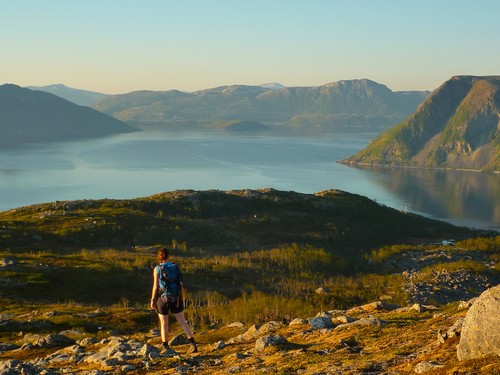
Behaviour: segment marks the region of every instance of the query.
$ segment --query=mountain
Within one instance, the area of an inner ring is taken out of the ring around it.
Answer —
[[[259,85],[262,87],[270,89],[278,89],[285,88],[285,86],[279,83],[273,82],[268,82],[270,83],[266,83]]]
[[[40,86],[29,86],[25,88],[29,88],[27,89],[42,91],[50,93],[72,102],[78,105],[87,106],[91,106],[97,103],[105,98],[110,95],[97,92],[90,91],[73,88],[66,86],[62,84],[53,84],[55,85]]]
[[[114,118],[87,107],[77,105],[52,94],[40,91],[35,91],[10,84],[0,85],[0,132],[2,145],[9,145],[30,142],[44,142],[48,141],[76,139],[103,136],[119,133],[135,131],[131,126]]]
[[[500,76],[455,76],[436,89],[418,108],[410,117],[397,126],[383,133],[366,148],[355,155],[342,161],[347,164],[377,166],[404,166],[408,167],[466,169],[500,172]]]
[[[188,93],[173,90],[164,92],[146,91],[139,91],[121,95],[110,96],[94,106],[94,108],[124,121],[167,123],[191,123],[242,120],[254,121],[268,125],[282,125],[309,128],[313,126],[332,127],[388,126],[401,121],[415,110],[428,94],[427,92],[393,92],[385,86],[366,79],[360,80],[342,81],[316,87],[292,87],[270,88],[259,86],[247,86],[241,85],[225,86]]]

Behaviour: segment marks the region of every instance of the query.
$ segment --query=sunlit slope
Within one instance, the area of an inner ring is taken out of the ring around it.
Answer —
[[[379,204],[365,197],[336,190],[331,190],[314,194],[305,194],[266,189],[264,190],[212,191],[176,191],[130,200],[89,200],[48,203],[0,212],[0,225],[3,225],[1,244],[3,248],[20,249],[35,245],[38,249],[58,247],[80,247],[153,245],[159,243],[186,242],[191,246],[231,250],[235,247],[257,248],[278,246],[285,243],[293,243],[325,247],[348,256],[371,249],[376,245],[422,241],[428,238],[441,238],[470,235],[470,231],[413,214],[406,214]]]
[[[499,130],[500,102],[500,77],[487,77],[457,76],[452,78],[436,90],[431,95],[407,120],[382,134],[366,148],[357,154],[343,161],[345,163],[362,165],[422,167],[500,171],[500,134]]]

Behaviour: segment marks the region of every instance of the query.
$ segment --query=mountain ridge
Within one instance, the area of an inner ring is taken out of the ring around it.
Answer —
[[[386,131],[362,151],[342,161],[345,165],[398,166],[424,168],[444,168],[481,170],[497,172],[500,170],[500,92],[500,76],[454,76],[439,87],[402,123]]]
[[[109,95],[103,93],[70,87],[63,84],[50,84],[52,85],[40,86],[26,86],[27,89],[42,91],[50,93],[72,102],[78,105],[86,106],[90,106],[95,104],[102,100]]]
[[[30,142],[39,142],[75,139],[104,136],[119,133],[135,131],[131,126],[112,117],[85,106],[79,106],[67,100],[46,92],[32,90],[11,84],[0,85],[0,133],[2,137],[2,144],[8,145]]]
[[[385,117],[385,126],[400,121],[410,114],[428,94],[428,92],[393,92],[384,85],[365,79],[334,82],[319,86],[266,88],[261,86],[235,85],[222,86],[188,93],[176,90],[162,91],[137,91],[126,94],[111,96],[96,104],[94,108],[125,121],[142,122],[198,122],[231,121],[238,120],[259,122],[268,125],[273,124],[303,126],[307,128],[308,122],[303,123],[300,116],[315,115],[319,125],[334,127],[346,126],[345,117],[358,119],[356,125],[369,125],[378,119],[378,126],[381,117]]]

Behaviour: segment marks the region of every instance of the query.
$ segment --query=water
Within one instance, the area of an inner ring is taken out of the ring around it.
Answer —
[[[364,170],[341,165],[336,162],[353,154],[365,147],[376,134],[332,134],[319,137],[310,136],[292,137],[189,133],[167,133],[144,131],[94,140],[32,145],[14,150],[0,150],[0,210],[56,200],[111,198],[135,198],[178,189],[208,190],[251,189],[271,187],[276,189],[312,193],[328,189],[338,189],[360,194],[402,211],[414,212],[460,225],[478,228],[500,229],[500,175],[466,172],[402,170]]]

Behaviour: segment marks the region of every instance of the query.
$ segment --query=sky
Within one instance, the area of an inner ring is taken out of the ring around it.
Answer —
[[[172,90],[193,91],[231,84],[258,85],[276,81],[286,86],[316,86],[341,80],[366,78],[384,84],[393,90],[433,90],[454,75],[500,75],[500,0],[196,0],[0,0],[0,83],[41,86],[60,83],[71,87],[111,94],[125,93],[137,90]]]

